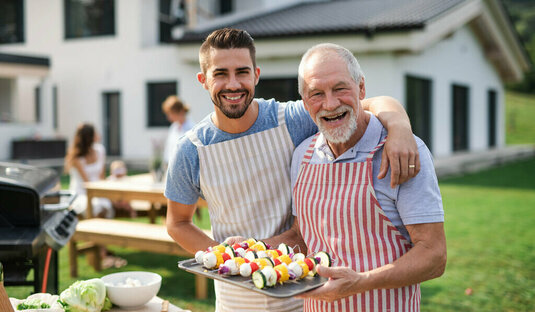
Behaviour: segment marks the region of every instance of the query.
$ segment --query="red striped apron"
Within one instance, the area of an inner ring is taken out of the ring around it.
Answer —
[[[301,233],[308,248],[308,252],[326,251],[332,256],[334,265],[349,267],[358,272],[364,272],[393,262],[409,250],[411,245],[390,221],[377,201],[373,187],[373,172],[372,161],[374,153],[383,146],[385,139],[367,156],[366,162],[346,163],[310,164],[318,134],[313,139],[303,159],[293,193]],[[419,311],[420,293],[419,284],[394,289],[377,289],[341,299],[330,303],[323,301],[309,299],[305,300],[304,311]]]

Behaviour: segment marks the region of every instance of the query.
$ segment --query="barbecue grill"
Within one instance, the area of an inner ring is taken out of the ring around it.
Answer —
[[[58,293],[58,258],[57,251],[67,243],[75,231],[78,220],[75,212],[68,209],[76,195],[65,191],[54,191],[59,181],[59,175],[54,169],[40,168],[21,164],[5,163],[0,162],[0,260],[4,268],[4,286],[20,286],[29,285],[34,287],[34,292]],[[33,280],[28,276],[33,269]]]

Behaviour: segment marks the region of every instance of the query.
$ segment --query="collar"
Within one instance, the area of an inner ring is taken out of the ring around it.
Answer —
[[[331,162],[341,161],[356,158],[357,153],[369,153],[376,147],[380,140],[383,126],[377,118],[372,114],[368,112],[364,112],[370,114],[370,120],[363,136],[356,144],[336,159],[326,141],[324,136],[320,133],[314,147],[315,153],[321,158],[327,158]]]

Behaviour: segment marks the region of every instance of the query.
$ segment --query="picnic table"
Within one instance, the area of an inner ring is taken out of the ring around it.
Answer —
[[[88,207],[92,207],[91,202],[92,198],[97,197],[102,197],[107,198],[113,201],[118,200],[130,201],[135,200],[142,200],[150,203],[150,207],[148,214],[151,223],[155,222],[157,210],[162,206],[167,204],[167,199],[164,195],[165,186],[163,182],[154,182],[152,174],[142,174],[129,176],[116,180],[104,180],[84,183],[87,193],[87,201],[86,218],[93,218],[92,210]],[[206,207],[207,205],[204,199],[200,198],[196,207]]]
[[[151,252],[181,256],[193,257],[193,255],[180,247],[167,233],[165,225],[155,224],[156,210],[159,205],[167,204],[167,200],[164,195],[164,183],[155,183],[150,173],[124,177],[118,180],[106,180],[84,183],[87,191],[88,207],[86,211],[86,219],[79,221],[76,230],[69,243],[70,275],[75,278],[78,274],[77,258],[80,253],[87,253],[89,262],[97,272],[101,270],[100,248],[111,245]],[[113,200],[143,200],[151,202],[151,211],[149,215],[152,224],[110,219],[93,218],[90,200],[94,197],[104,197]],[[203,299],[207,297],[208,282],[206,278],[196,276],[196,298]],[[200,198],[196,207],[207,207],[206,202]],[[210,231],[204,231],[207,235],[211,236]],[[85,244],[78,245],[81,241]]]

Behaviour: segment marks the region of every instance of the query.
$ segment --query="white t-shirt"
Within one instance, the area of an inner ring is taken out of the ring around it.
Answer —
[[[184,135],[186,132],[192,128],[194,124],[187,119],[181,127],[177,122],[173,122],[169,128],[162,160],[166,163],[171,159],[174,153],[180,137]]]
[[[92,163],[88,164],[84,157],[79,157],[78,159],[89,181],[97,181],[101,179],[101,174],[105,166],[105,158],[106,154],[104,146],[99,143],[94,143],[93,148],[96,153],[96,161]],[[87,201],[86,190],[84,186],[84,181],[79,171],[72,166],[69,171],[70,178],[69,189],[77,194],[77,198],[73,204],[73,209],[79,214],[84,212],[87,207]],[[93,213],[94,217],[105,209],[107,218],[113,218],[114,212],[111,201],[106,198],[92,198]]]

